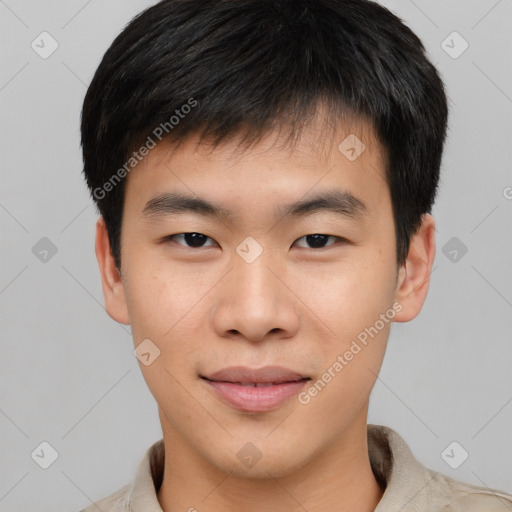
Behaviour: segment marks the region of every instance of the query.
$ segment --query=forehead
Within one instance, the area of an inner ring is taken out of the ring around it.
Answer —
[[[158,143],[127,177],[125,207],[135,208],[142,214],[148,201],[154,200],[159,194],[176,191],[206,198],[223,205],[246,205],[255,201],[263,201],[275,210],[275,203],[281,200],[288,203],[310,193],[332,190],[345,191],[364,195],[371,202],[387,192],[386,172],[387,158],[386,152],[378,140],[372,126],[364,120],[351,118],[334,127],[317,117],[309,124],[303,127],[298,138],[291,140],[286,136],[290,133],[278,130],[266,134],[258,141],[248,146],[243,144],[243,133],[225,140],[216,146],[206,139],[202,141],[198,133],[191,135],[177,144],[165,139]]]

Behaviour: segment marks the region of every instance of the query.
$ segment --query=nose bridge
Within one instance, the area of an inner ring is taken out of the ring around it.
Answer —
[[[275,275],[269,268],[272,261],[276,264],[276,258],[271,255],[269,250],[260,252],[262,253],[254,260],[247,260],[242,256],[235,258],[233,278],[236,289],[236,295],[237,299],[242,305],[244,301],[262,308],[271,308],[273,303],[277,301],[279,292],[276,288]]]
[[[284,291],[278,289],[274,273],[268,268],[279,264],[277,256],[271,247],[263,245],[252,237],[247,237],[237,246],[233,261],[234,267],[232,276],[235,296],[240,314],[256,317],[266,315],[275,308],[279,299],[278,295]]]
[[[298,327],[298,318],[292,296],[287,288],[276,276],[283,273],[279,266],[277,255],[271,250],[258,250],[253,241],[248,240],[239,245],[233,259],[233,270],[226,276],[229,281],[215,307],[214,324],[217,334],[224,336],[229,332],[233,333],[237,331],[242,336],[252,340],[258,340],[264,337],[271,331],[280,330],[282,335],[291,336]]]

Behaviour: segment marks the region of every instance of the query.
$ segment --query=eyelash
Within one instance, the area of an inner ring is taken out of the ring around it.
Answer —
[[[309,236],[318,236],[331,238],[336,239],[338,243],[343,242],[349,242],[346,239],[332,235],[323,234],[319,233],[312,233],[299,238],[293,244],[300,240],[305,239]],[[164,242],[174,242],[175,237],[183,236],[189,234],[196,234],[204,236],[210,240],[214,240],[211,238],[206,236],[201,233],[195,232],[188,232],[184,233],[178,233],[173,235],[169,235],[164,238]],[[336,241],[332,244],[329,244],[325,246],[318,248],[306,247],[306,248],[314,250],[322,249],[336,245]],[[206,246],[196,247],[192,247],[188,246],[175,242],[179,245],[191,249],[201,249]],[[205,247],[213,247],[211,245]]]

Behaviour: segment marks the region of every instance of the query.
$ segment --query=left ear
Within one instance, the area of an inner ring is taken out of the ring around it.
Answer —
[[[435,222],[433,218],[430,214],[423,214],[421,226],[411,240],[407,259],[400,269],[398,278],[396,296],[396,301],[401,304],[402,308],[396,315],[394,320],[398,322],[406,322],[415,318],[420,312],[426,298],[429,287],[431,274],[436,250],[435,241]]]

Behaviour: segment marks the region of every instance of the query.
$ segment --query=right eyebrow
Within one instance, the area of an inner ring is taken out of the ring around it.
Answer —
[[[215,216],[221,218],[230,218],[231,214],[224,208],[201,198],[186,195],[178,193],[168,192],[159,195],[149,200],[146,204],[142,212],[143,217],[155,220],[173,214],[180,214],[190,212],[196,213],[205,216]]]

